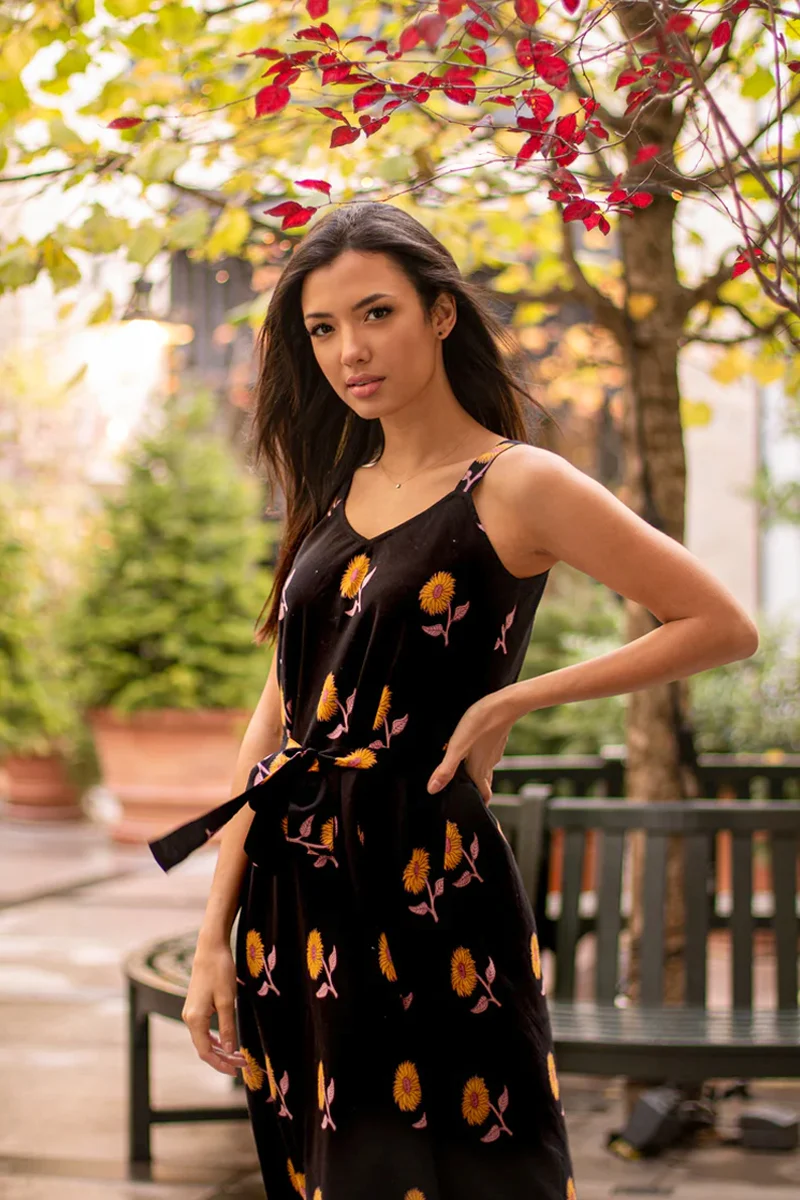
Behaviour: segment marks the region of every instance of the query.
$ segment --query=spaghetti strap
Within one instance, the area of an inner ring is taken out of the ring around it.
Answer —
[[[455,490],[465,493],[469,491],[485,473],[493,461],[503,452],[512,446],[521,443],[513,439],[503,439],[490,450],[477,457],[472,463],[457,485]]]

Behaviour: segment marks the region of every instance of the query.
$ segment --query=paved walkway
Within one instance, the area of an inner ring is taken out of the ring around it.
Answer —
[[[24,826],[0,819],[0,1113],[0,1200],[264,1200],[247,1122],[156,1128],[153,1135],[155,1161],[152,1182],[129,1182],[126,1176],[126,1009],[119,966],[124,955],[145,940],[195,928],[201,916],[213,865],[213,853],[200,852],[165,877],[146,850],[115,848],[90,824],[60,829]],[[623,1124],[620,1083],[572,1076],[562,1079],[579,1200],[664,1197],[679,1200],[796,1200],[800,1194],[800,1153],[764,1156],[717,1142],[643,1162],[623,1162],[605,1150],[606,1134]],[[195,1058],[185,1030],[178,1022],[154,1021],[154,1097],[157,1104],[238,1102],[229,1081]],[[800,1087],[774,1083],[753,1088],[757,1100],[781,1103],[800,1111]],[[731,1101],[724,1110],[729,1133],[734,1131],[736,1112]]]

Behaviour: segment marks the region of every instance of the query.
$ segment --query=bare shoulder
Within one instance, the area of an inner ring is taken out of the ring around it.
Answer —
[[[535,549],[538,555],[551,556],[554,563],[562,560],[636,603],[641,604],[662,622],[700,613],[713,614],[717,620],[733,620],[744,632],[745,640],[752,642],[754,627],[745,611],[725,586],[682,544],[649,524],[600,483],[558,455],[541,447],[520,444],[503,453],[496,466],[491,500],[501,518],[513,527],[515,542]]]

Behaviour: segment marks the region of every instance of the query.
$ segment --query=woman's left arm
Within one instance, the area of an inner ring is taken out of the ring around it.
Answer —
[[[448,743],[446,755],[431,777],[445,785],[460,761],[468,756],[468,771],[489,801],[491,773],[514,722],[525,713],[558,704],[622,694],[673,681],[722,664],[751,656],[758,648],[758,629],[728,589],[681,544],[649,525],[600,484],[550,451],[529,448],[505,475],[502,488],[515,496],[520,537],[540,551],[572,565],[650,612],[661,623],[660,627],[604,655],[533,678],[516,682],[482,698],[466,711]]]

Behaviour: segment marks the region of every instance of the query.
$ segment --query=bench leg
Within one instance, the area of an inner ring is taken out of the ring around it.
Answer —
[[[129,983],[129,1161],[131,1168],[151,1163],[150,1129],[151,1121],[149,1054],[149,1013],[139,1013],[138,990],[134,983]]]

